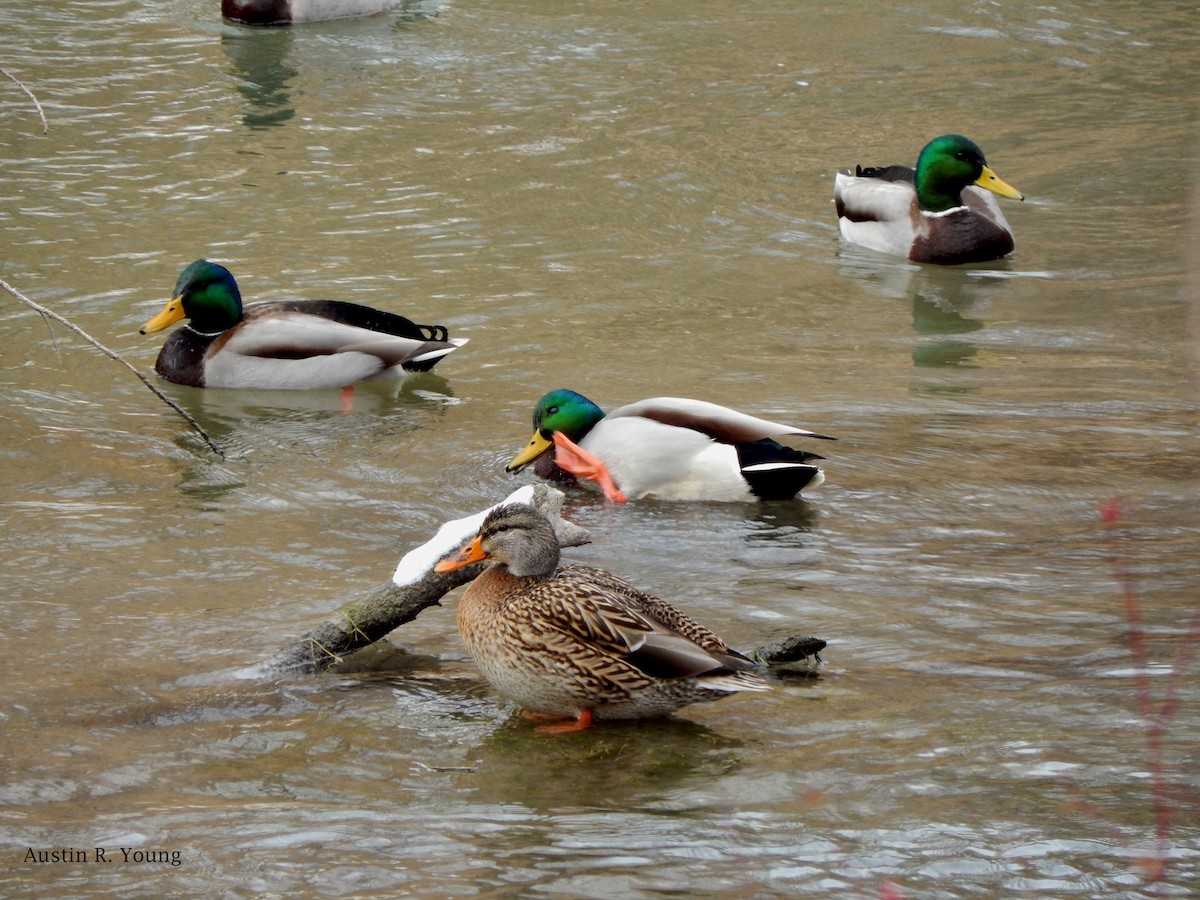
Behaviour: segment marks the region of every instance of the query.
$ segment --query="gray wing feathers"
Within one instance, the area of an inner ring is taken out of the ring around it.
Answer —
[[[621,407],[608,414],[609,419],[636,416],[699,432],[718,442],[730,444],[748,443],[766,438],[778,439],[782,437],[797,436],[831,439],[804,429],[759,418],[711,402],[682,398],[658,397],[644,400]]]

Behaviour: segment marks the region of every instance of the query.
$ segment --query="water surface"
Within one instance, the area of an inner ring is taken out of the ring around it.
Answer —
[[[1159,845],[1136,684],[1144,672],[1156,698],[1166,693],[1197,602],[1196,383],[1188,316],[1196,132],[1194,10],[1186,4],[1077,3],[1021,8],[927,0],[894,8],[856,1],[817,11],[800,4],[423,3],[372,19],[262,32],[221,23],[214,2],[55,1],[0,10],[6,67],[39,96],[50,132],[15,85],[0,86],[0,223],[6,236],[2,277],[149,371],[162,339],[136,335],[187,263],[203,254],[231,267],[248,297],[337,297],[444,324],[472,342],[429,374],[358,394],[347,416],[336,393],[170,392],[227,451],[219,460],[126,372],[7,296],[0,305],[0,593],[6,638],[0,800],[5,895],[659,896],[881,895],[889,885],[916,897],[1182,895],[1199,876],[1194,659],[1161,748],[1172,818]],[[444,520],[483,508],[528,479],[501,470],[527,437],[533,401],[564,385],[610,407],[657,393],[704,397],[835,436],[822,489],[796,504],[604,504],[583,490],[569,494],[568,511],[595,539],[570,557],[608,567],[683,606],[742,648],[801,631],[829,640],[820,677],[781,679],[773,692],[689,709],[675,718],[553,740],[537,734],[481,682],[453,631],[453,598],[393,635],[394,651],[322,678],[254,679],[238,675],[388,577],[398,558]],[[927,138],[952,129],[972,136],[1028,201],[1005,207],[1018,241],[1011,259],[970,268],[926,269],[839,244],[830,198],[835,168],[910,161]],[[111,863],[25,863],[27,849],[109,847]],[[1125,592],[1140,602],[1150,666],[1140,670],[1130,652]],[[1109,531],[1099,511],[1116,498],[1124,520]],[[1143,857],[1167,857],[1157,885]],[[121,846],[153,857],[125,863]]]

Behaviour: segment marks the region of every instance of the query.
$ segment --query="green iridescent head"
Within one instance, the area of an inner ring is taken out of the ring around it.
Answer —
[[[595,403],[577,392],[565,389],[559,389],[546,394],[537,403],[533,412],[533,425],[535,429],[546,434],[561,432],[572,440],[578,442],[606,415]]]
[[[560,389],[548,393],[539,400],[533,411],[533,434],[525,449],[508,464],[507,471],[516,472],[533,462],[553,447],[553,434],[558,431],[575,442],[582,440],[597,422],[606,415],[598,406],[587,398],[571,390]]]
[[[190,319],[193,329],[203,333],[218,333],[233,327],[242,318],[242,302],[240,292],[232,274],[221,265],[200,259],[187,266],[178,277],[171,299],[160,313],[140,328],[143,334],[160,331],[184,318]]]
[[[929,212],[942,212],[962,205],[961,191],[969,185],[976,185],[1004,197],[1023,200],[1023,195],[998,177],[989,167],[980,148],[970,139],[958,134],[947,134],[935,138],[924,147],[917,161],[915,181],[920,209]]]

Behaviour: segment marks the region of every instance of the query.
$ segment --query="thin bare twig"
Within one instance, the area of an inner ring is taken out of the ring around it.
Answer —
[[[41,106],[35,95],[17,78],[4,68],[0,66],[0,74],[2,74],[12,81],[28,96],[34,105],[40,118],[43,128],[43,134],[48,134],[48,123]]]
[[[17,299],[37,312],[45,319],[53,320],[77,334],[110,358],[118,362],[130,370],[153,394],[179,414],[218,456],[224,459],[226,455],[192,416],[155,386],[144,374],[118,354],[103,345],[73,323],[46,307],[42,306],[26,297],[1,278],[0,287]]]

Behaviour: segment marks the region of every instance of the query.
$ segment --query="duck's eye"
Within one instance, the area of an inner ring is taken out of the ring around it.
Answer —
[[[559,407],[553,406],[547,410],[547,415],[556,415],[559,411]]]

